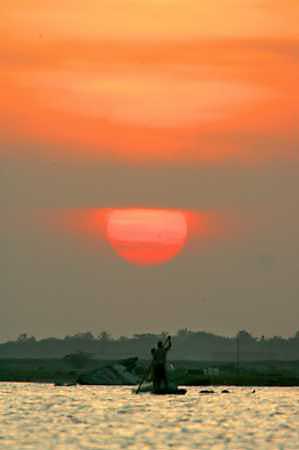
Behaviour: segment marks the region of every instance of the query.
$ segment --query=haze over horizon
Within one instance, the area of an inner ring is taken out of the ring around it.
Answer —
[[[147,331],[158,332],[187,328],[231,335],[244,328],[255,335],[294,335],[299,328],[299,264],[298,260],[299,228],[298,194],[299,190],[299,34],[298,30],[299,6],[297,0],[220,0],[216,2],[185,0],[141,0],[137,3],[130,0],[89,0],[83,4],[69,1],[12,0],[0,6],[4,26],[0,31],[1,76],[0,97],[0,257],[1,341],[14,338],[24,331],[37,337],[62,336],[80,331],[108,331],[117,336]],[[144,267],[133,265],[120,258],[100,235],[91,241],[79,230],[49,229],[40,218],[50,214],[60,217],[72,210],[80,214],[87,209],[128,208],[172,209],[223,218],[226,226],[222,233],[202,235],[196,240],[191,232],[181,251],[167,263]]]

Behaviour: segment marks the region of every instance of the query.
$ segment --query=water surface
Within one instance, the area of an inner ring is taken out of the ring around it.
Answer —
[[[4,450],[93,449],[102,450],[139,449],[173,449],[178,450],[201,449],[229,449],[234,450],[257,449],[268,450],[299,449],[299,388],[256,388],[256,393],[252,393],[252,388],[244,388],[230,387],[230,394],[221,394],[222,387],[214,387],[216,394],[199,394],[200,388],[189,388],[186,396],[153,396],[148,394],[134,395],[129,387],[55,387],[51,385],[35,384],[0,383],[0,449]]]

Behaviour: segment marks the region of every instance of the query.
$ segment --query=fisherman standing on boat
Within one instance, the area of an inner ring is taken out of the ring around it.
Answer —
[[[152,351],[152,355],[153,383],[155,391],[162,391],[162,384],[164,389],[168,389],[168,381],[167,377],[166,366],[167,354],[170,349],[172,345],[171,338],[172,337],[168,336],[166,341],[164,345],[163,345],[162,341],[158,341],[157,348]]]

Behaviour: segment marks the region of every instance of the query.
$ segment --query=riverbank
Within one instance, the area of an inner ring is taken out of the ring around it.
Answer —
[[[0,382],[29,382],[65,384],[96,384],[109,385],[127,384],[131,385],[138,384],[149,364],[146,360],[136,362],[133,357],[131,360],[117,361],[92,359],[86,362],[83,367],[76,367],[64,359],[0,359]],[[269,361],[254,363],[242,363],[238,368],[233,364],[225,364],[220,362],[186,361],[174,361],[169,371],[169,377],[176,385],[187,386],[233,385],[238,386],[299,386],[299,361],[287,362]]]

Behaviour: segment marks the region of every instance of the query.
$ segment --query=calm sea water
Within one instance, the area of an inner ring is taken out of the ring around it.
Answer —
[[[186,396],[153,396],[148,394],[134,395],[128,387],[55,387],[50,385],[32,384],[0,383],[0,449],[34,450],[61,449],[118,449],[153,449],[162,450],[171,448],[177,450],[202,449],[243,449],[299,449],[299,388],[256,388],[256,394],[251,393],[252,389],[231,387],[229,394],[221,394],[221,387],[214,388],[216,394],[199,394],[199,388],[190,388]]]

